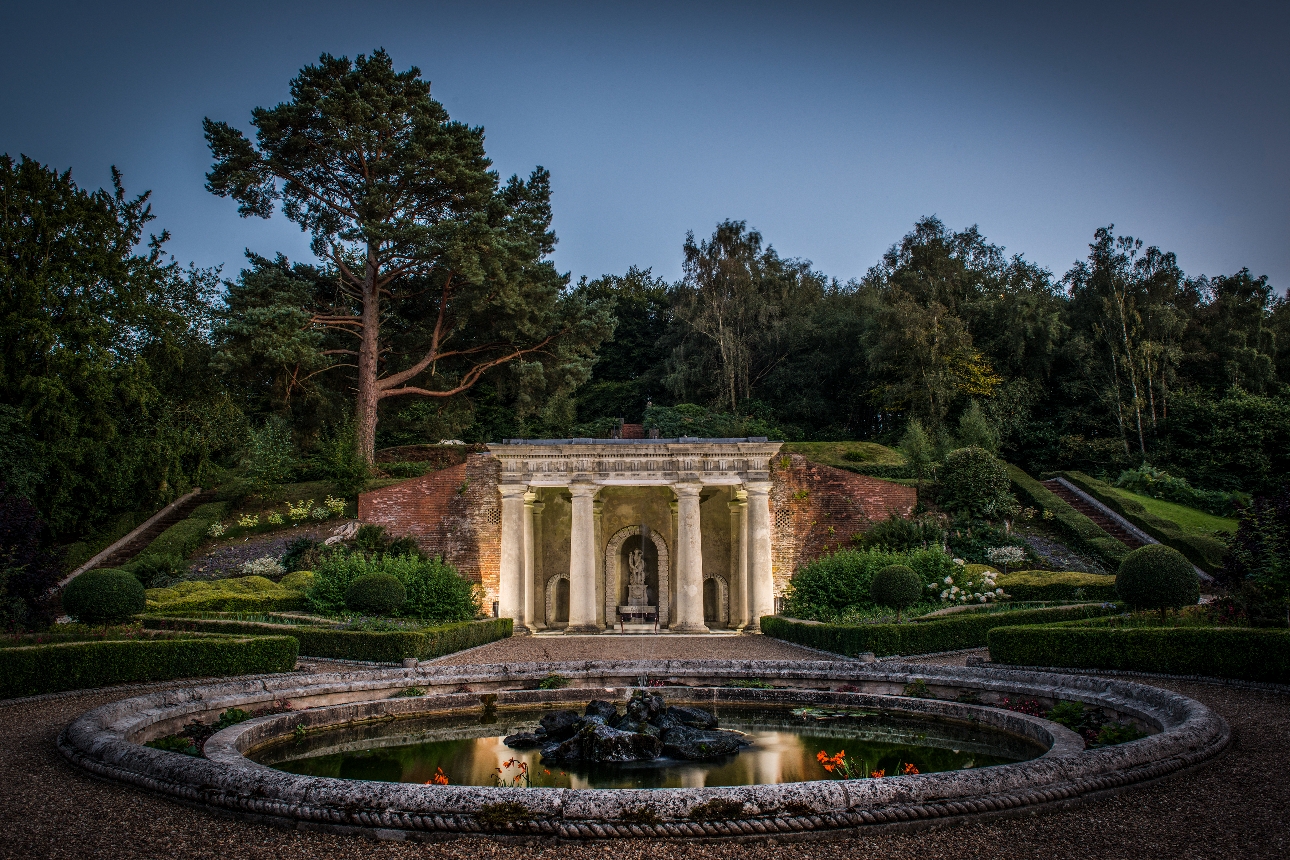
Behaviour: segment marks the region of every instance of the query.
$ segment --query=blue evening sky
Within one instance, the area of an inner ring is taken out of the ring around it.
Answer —
[[[721,218],[745,219],[784,255],[808,258],[824,273],[843,279],[860,276],[923,215],[937,215],[954,229],[977,223],[987,238],[1060,274],[1086,252],[1095,228],[1108,224],[1175,253],[1187,274],[1226,274],[1247,266],[1285,292],[1290,270],[1290,3],[769,3],[591,3],[269,2],[248,3],[4,3],[0,82],[0,151],[68,168],[83,186],[105,185],[112,163],[123,169],[128,191],[152,190],[156,223],[174,234],[169,248],[181,261],[239,269],[244,248],[308,259],[307,239],[285,218],[239,220],[233,203],[203,190],[209,157],[200,129],[204,115],[249,129],[250,110],[284,100],[290,78],[322,52],[353,56],[383,45],[399,68],[417,65],[454,118],[486,127],[488,152],[503,176],[544,165],[553,173],[557,265],[577,277],[623,272],[634,264],[675,279],[687,230],[706,236]]]

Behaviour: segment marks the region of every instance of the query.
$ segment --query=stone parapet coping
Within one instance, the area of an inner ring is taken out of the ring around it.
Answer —
[[[58,748],[72,762],[98,775],[143,787],[184,802],[280,825],[353,832],[389,839],[426,838],[481,832],[524,838],[582,839],[636,837],[741,838],[810,838],[847,828],[908,827],[1073,803],[1168,775],[1206,760],[1225,747],[1230,733],[1224,720],[1193,699],[1145,685],[1100,678],[1013,670],[825,661],[591,661],[342,672],[227,682],[155,693],[102,706],[79,717],[60,734]],[[700,704],[852,705],[963,721],[972,720],[1037,741],[1049,750],[1039,758],[1016,764],[913,776],[697,789],[506,789],[466,786],[428,786],[300,776],[274,770],[246,759],[242,753],[290,733],[297,724],[316,727],[445,711],[624,698],[647,680],[677,685],[667,696]],[[1086,752],[1076,735],[1053,723],[1006,710],[948,700],[967,694],[988,705],[1006,697],[1082,701],[1155,732],[1142,740]],[[219,732],[207,742],[205,760],[143,747],[142,741],[170,733],[192,718],[212,716],[230,707],[252,708],[285,698],[307,710],[255,719]],[[531,689],[551,673],[566,676],[574,686],[553,692]],[[914,699],[900,694],[917,678],[939,699]],[[723,685],[748,678],[769,681],[776,690],[732,688]],[[390,699],[391,695],[413,685],[429,690],[426,697]],[[827,692],[839,684],[854,685],[859,693]]]

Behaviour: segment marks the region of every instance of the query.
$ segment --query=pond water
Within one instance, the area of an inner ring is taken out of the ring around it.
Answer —
[[[690,761],[662,758],[647,762],[582,766],[542,765],[540,750],[513,750],[502,743],[504,736],[534,729],[543,711],[401,720],[327,731],[253,750],[252,759],[280,770],[303,775],[425,784],[441,773],[451,784],[493,786],[498,777],[513,781],[519,773],[519,761],[527,764],[531,786],[575,788],[645,788],[706,787],[783,783],[837,778],[816,759],[820,750],[831,756],[841,751],[866,774],[877,769],[894,776],[911,764],[921,773],[984,767],[1038,757],[1045,750],[1027,739],[982,727],[929,720],[912,720],[875,712],[837,711],[804,715],[764,709],[722,709],[719,714],[721,728],[743,732],[752,744],[737,753],[716,760]]]

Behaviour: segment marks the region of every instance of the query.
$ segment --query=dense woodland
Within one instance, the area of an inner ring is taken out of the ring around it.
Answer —
[[[182,267],[166,254],[167,233],[153,230],[148,195],[127,193],[122,176],[100,191],[25,156],[0,159],[0,464],[7,498],[29,498],[56,544],[106,527],[123,512],[153,509],[189,489],[242,477],[269,483],[320,475],[362,482],[379,448],[452,439],[477,442],[513,437],[608,436],[620,420],[658,427],[663,435],[766,435],[787,440],[872,440],[897,445],[916,420],[940,456],[967,440],[1035,474],[1067,467],[1106,476],[1149,462],[1204,489],[1272,494],[1290,467],[1290,304],[1254,272],[1185,274],[1173,253],[1104,226],[1093,231],[1087,257],[1054,274],[992,243],[974,225],[958,230],[930,216],[915,223],[861,278],[817,271],[808,260],[784,256],[750,225],[733,219],[688,236],[678,249],[684,276],[673,284],[644,269],[575,280],[552,264],[551,177],[543,169],[504,181],[489,167],[482,130],[452,121],[415,68],[401,74],[378,52],[353,62],[325,56],[293,82],[291,102],[253,112],[254,141],[222,121],[205,123],[213,160],[206,187],[239,203],[243,217],[290,217],[313,235],[313,260],[248,256],[240,273]],[[355,170],[352,148],[384,153]],[[343,113],[354,124],[341,135],[332,120]]]

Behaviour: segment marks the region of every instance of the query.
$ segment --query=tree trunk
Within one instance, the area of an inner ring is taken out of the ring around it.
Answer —
[[[357,454],[369,465],[374,464],[375,437],[377,422],[377,408],[380,397],[378,386],[380,297],[377,285],[376,249],[369,245],[362,288],[362,309],[355,420]]]

